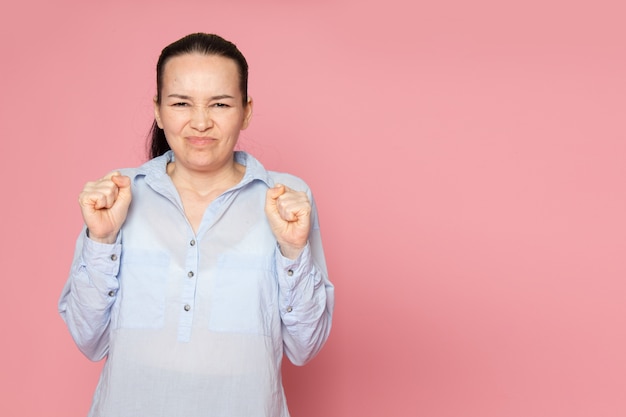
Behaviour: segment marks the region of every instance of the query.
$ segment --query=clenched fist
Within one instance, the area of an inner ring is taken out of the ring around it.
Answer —
[[[79,202],[83,218],[88,229],[90,238],[101,243],[114,243],[119,232],[126,218],[131,200],[130,178],[115,171],[96,181],[87,183],[79,196]]]
[[[283,185],[278,184],[271,188],[267,191],[266,198],[265,210],[270,226],[284,256],[291,259],[297,258],[307,243],[311,224],[311,204],[306,193],[293,190]]]

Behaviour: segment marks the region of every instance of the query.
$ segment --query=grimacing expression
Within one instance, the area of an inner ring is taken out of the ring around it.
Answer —
[[[169,59],[164,67],[161,95],[161,103],[154,102],[155,118],[159,127],[163,129],[168,143],[175,155],[177,165],[182,164],[188,169],[200,171],[209,171],[216,170],[231,162],[240,131],[248,126],[252,112],[252,103],[250,99],[244,107],[242,101],[237,64],[233,60],[220,56],[195,53],[176,56]]]

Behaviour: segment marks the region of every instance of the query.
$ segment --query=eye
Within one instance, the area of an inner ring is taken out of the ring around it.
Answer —
[[[213,107],[222,108],[226,108],[231,106],[227,105],[229,104],[223,103],[219,102],[221,103],[215,103],[211,106]]]
[[[183,102],[176,102],[171,105],[174,107],[186,107],[190,104]]]

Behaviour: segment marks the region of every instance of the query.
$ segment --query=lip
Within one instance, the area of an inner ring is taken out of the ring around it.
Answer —
[[[218,139],[211,137],[187,136],[186,139],[190,144],[198,146],[202,146],[210,144],[215,142]]]

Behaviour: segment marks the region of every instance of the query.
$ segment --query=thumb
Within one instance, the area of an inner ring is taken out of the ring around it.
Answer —
[[[283,185],[281,184],[277,184],[273,187],[268,189],[266,196],[267,196],[266,201],[266,203],[275,202],[275,200],[283,194],[285,193],[286,189],[287,188]]]
[[[115,184],[118,188],[118,198],[122,198],[124,200],[131,200],[131,186],[130,188],[131,183],[130,178],[127,176],[116,174],[111,177],[111,179]]]

